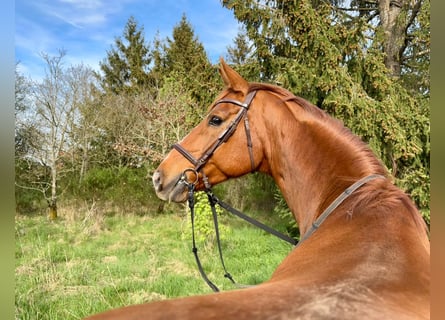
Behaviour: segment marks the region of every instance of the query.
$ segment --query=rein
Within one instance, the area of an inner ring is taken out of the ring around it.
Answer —
[[[379,178],[385,179],[385,177],[381,175],[377,174],[373,174],[365,177],[359,180],[349,187],[332,202],[323,212],[312,224],[310,229],[305,233],[296,246],[297,247],[314,233],[330,214],[347,198],[355,191],[363,185],[372,180]]]
[[[225,273],[224,277],[229,279],[232,283],[240,287],[248,287],[251,285],[240,285],[236,283],[232,276],[227,270],[225,265],[220,242],[218,219],[216,209],[216,204],[233,214],[259,228],[293,245],[297,248],[315,232],[326,219],[339,205],[358,189],[365,184],[375,179],[385,179],[384,176],[377,174],[371,174],[357,181],[349,187],[332,202],[312,224],[310,229],[298,241],[271,228],[235,209],[215,196],[210,187],[205,189],[212,212],[216,238],[221,264]],[[204,280],[214,292],[220,292],[219,288],[208,278],[203,268],[199,258],[195,240],[194,217],[195,217],[194,208],[194,194],[196,182],[192,183],[187,182],[185,173],[192,169],[188,169],[184,172],[182,180],[187,185],[188,191],[188,202],[191,214],[192,234],[192,249],[200,274]]]
[[[264,224],[248,216],[232,207],[215,196],[213,192],[210,188],[206,188],[205,191],[208,197],[208,200],[211,208],[215,231],[216,240],[221,264],[225,273],[224,277],[229,279],[231,282],[239,287],[248,287],[251,285],[243,285],[237,284],[230,273],[228,272],[224,262],[221,245],[219,230],[218,215],[216,211],[216,205],[218,205],[231,213],[261,229],[272,234],[281,239],[295,246],[298,242],[296,240],[271,228]],[[194,195],[195,189],[195,183],[191,183],[187,182],[185,172],[189,170],[189,169],[184,172],[183,176],[186,179],[182,181],[188,187],[188,203],[191,214],[192,236],[192,250],[200,273],[203,279],[214,292],[220,292],[219,288],[210,280],[204,271],[198,255],[198,250],[196,246],[194,221],[195,217],[194,207],[195,203]]]

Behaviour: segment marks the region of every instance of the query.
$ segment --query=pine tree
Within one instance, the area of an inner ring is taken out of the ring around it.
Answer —
[[[250,48],[249,41],[247,34],[245,30],[240,30],[235,38],[233,42],[234,42],[233,46],[229,46],[227,49],[228,53],[227,62],[232,63],[238,65],[242,65],[247,63],[251,57],[252,53]]]
[[[156,41],[156,47],[153,53],[154,59],[154,66],[152,71],[157,77],[168,78],[173,78],[177,81],[183,82],[185,89],[190,92],[193,99],[199,104],[206,107],[212,100],[214,96],[216,76],[217,74],[213,68],[209,60],[202,44],[195,35],[192,27],[184,14],[179,22],[174,28],[172,34],[172,38],[168,38],[163,42],[159,40]]]
[[[101,85],[106,92],[111,92],[117,94],[121,92],[133,93],[137,93],[148,86],[150,82],[149,71],[149,66],[151,62],[150,51],[148,47],[145,43],[143,32],[143,27],[139,28],[137,22],[134,17],[130,17],[124,28],[123,39],[119,37],[115,39],[115,47],[107,52],[107,57],[104,61],[100,63],[100,68],[103,73]]]
[[[425,75],[429,62],[428,46],[430,33],[421,28],[428,25],[429,0],[407,1],[352,1],[352,8],[340,7],[349,2],[340,0],[324,1],[307,0],[285,1],[281,0],[261,2],[250,0],[223,1],[223,5],[232,10],[239,21],[243,23],[254,47],[254,52],[261,69],[259,80],[280,83],[294,93],[303,97],[344,121],[345,125],[368,142],[378,156],[383,160],[398,184],[412,196],[428,221],[429,217],[429,84]],[[374,20],[384,9],[383,3],[393,6],[403,4],[398,22],[405,26],[405,38],[397,38],[398,57],[389,59],[387,50],[388,30],[401,26],[382,26]],[[411,78],[424,80],[416,90]],[[400,73],[394,68],[394,62],[400,62]],[[375,6],[380,3],[383,8],[376,11]],[[415,74],[409,78],[405,71]],[[373,6],[367,9],[359,5]],[[375,15],[368,14],[371,9]],[[352,9],[356,14],[350,14]]]

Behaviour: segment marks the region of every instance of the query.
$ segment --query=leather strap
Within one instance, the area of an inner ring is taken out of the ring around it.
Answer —
[[[244,117],[244,125],[247,139],[247,143],[251,165],[251,171],[255,171],[255,166],[253,156],[252,141],[250,133],[250,128],[247,116],[247,111],[256,94],[256,90],[248,93],[243,103],[232,99],[223,99],[216,102],[213,107],[222,103],[230,103],[239,106],[241,108],[233,120],[219,136],[216,140],[203,154],[198,160],[196,158],[178,143],[171,146],[187,159],[194,166],[196,171],[199,171],[206,164],[218,147],[229,139],[237,128],[242,118]]]
[[[294,239],[286,235],[281,233],[274,229],[264,224],[245,214],[232,207],[215,196],[210,190],[205,190],[209,197],[213,199],[212,201],[216,203],[220,206],[234,215],[265,231],[293,245],[297,245],[297,241]]]
[[[304,235],[300,240],[296,246],[297,247],[313,234],[326,219],[339,205],[355,191],[362,186],[368,182],[372,180],[380,178],[385,179],[385,177],[381,175],[377,174],[373,174],[365,177],[359,180],[350,186],[331,203],[316,220],[317,221],[313,222],[311,227]]]

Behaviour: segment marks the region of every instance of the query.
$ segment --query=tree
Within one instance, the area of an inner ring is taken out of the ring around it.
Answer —
[[[150,67],[152,60],[152,54],[149,47],[146,43],[143,30],[132,15],[125,25],[122,37],[115,38],[115,46],[107,53],[107,57],[100,65],[102,73],[97,76],[103,92],[96,92],[94,100],[83,108],[84,119],[95,123],[96,129],[96,135],[91,135],[86,132],[84,136],[94,138],[91,142],[95,149],[95,156],[99,166],[120,166],[132,163],[137,156],[131,156],[129,150],[136,151],[135,147],[137,146],[137,154],[141,154],[145,148],[140,130],[144,127],[142,115],[138,107],[143,99],[147,104],[152,100],[152,96],[157,88],[156,78]],[[87,150],[82,147],[83,152]]]
[[[265,38],[261,41],[256,41],[257,54],[267,61],[267,57],[271,54],[288,55],[291,47],[298,43],[285,40],[287,32],[298,26],[299,19],[293,19],[297,16],[301,17],[308,7],[316,10],[329,11],[330,19],[324,20],[335,29],[341,24],[351,29],[352,33],[357,33],[366,39],[362,44],[362,49],[375,48],[379,47],[384,57],[384,63],[391,76],[398,77],[409,72],[421,72],[425,79],[425,71],[424,64],[429,65],[429,57],[430,31],[429,22],[430,0],[378,0],[374,1],[362,0],[329,0],[325,1],[317,0],[300,0],[291,2],[282,0],[268,1],[264,4],[254,1],[244,1],[228,0],[223,2],[224,6],[233,10],[237,18],[246,24],[249,37],[258,38],[259,33]],[[419,60],[423,62],[423,66],[419,66]],[[266,48],[270,50],[263,51]]]
[[[33,135],[32,131],[32,127],[27,126],[25,122],[22,121],[22,118],[29,108],[29,104],[28,97],[30,90],[29,82],[17,69],[18,65],[17,63],[15,71],[15,151],[16,159],[22,157],[27,154],[29,150],[31,141],[32,141],[31,136]]]
[[[149,67],[151,60],[149,47],[146,45],[142,27],[139,28],[136,20],[131,16],[124,27],[123,38],[119,37],[115,39],[115,47],[107,52],[107,57],[104,61],[100,63],[100,68],[103,73],[103,77],[101,77],[101,85],[104,90],[116,94],[123,92],[138,93],[149,85],[150,81],[149,72]]]
[[[186,90],[190,92],[193,98],[199,105],[206,106],[213,100],[215,93],[215,84],[217,80],[217,76],[216,69],[213,68],[209,60],[202,44],[195,35],[192,27],[188,21],[185,15],[183,15],[180,22],[174,27],[172,34],[172,38],[168,38],[164,41],[156,40],[156,47],[153,53],[154,57],[154,62],[153,73],[159,76],[160,82],[159,88],[161,87],[165,77],[174,77],[182,80],[186,86]]]
[[[232,45],[227,47],[227,51],[226,60],[228,63],[233,64],[233,68],[247,80],[250,81],[258,81],[261,77],[261,67],[257,56],[255,51],[253,42],[249,38],[245,28],[241,28],[238,33],[234,40]]]
[[[417,58],[424,55],[429,55],[429,14],[430,0],[383,0],[373,1],[357,0],[351,2],[351,7],[347,9],[350,12],[359,12],[359,18],[364,18],[369,22],[375,21],[371,24],[376,27],[376,31],[381,34],[381,39],[375,39],[382,42],[382,51],[385,53],[384,62],[391,75],[395,77],[400,77],[403,71],[403,67],[409,60]],[[417,47],[421,43],[424,45],[423,50],[412,52],[413,47]],[[425,30],[423,37],[415,36],[416,30]],[[428,12],[428,18],[422,17]]]
[[[15,190],[16,210],[24,212],[32,212],[36,210],[38,206],[36,199],[41,196],[41,189],[35,187],[35,182],[41,180],[45,180],[45,174],[40,166],[37,165],[33,159],[33,151],[40,145],[39,136],[39,132],[34,124],[33,119],[30,115],[30,103],[31,85],[29,80],[19,73],[17,63],[15,73],[15,182],[16,186]]]
[[[237,65],[242,65],[248,63],[250,58],[252,54],[250,46],[248,37],[245,30],[240,30],[234,40],[234,45],[227,48],[228,55],[226,61],[230,63]]]
[[[71,145],[69,149],[72,154],[72,159],[78,167],[79,179],[81,183],[89,167],[91,158],[91,154],[95,147],[94,144],[100,132],[98,125],[99,119],[104,116],[99,112],[99,97],[101,96],[98,90],[98,86],[95,75],[91,68],[80,65],[69,70],[76,82],[78,99],[73,127],[69,133],[69,140]]]
[[[143,109],[144,116],[149,126],[149,131],[147,135],[150,147],[150,157],[156,166],[170,149],[171,145],[181,139],[196,125],[197,117],[196,110],[201,107],[193,98],[191,93],[187,88],[187,83],[176,74],[172,73],[169,77],[165,77],[163,85],[160,89],[152,108],[148,105]]]
[[[369,27],[367,31],[368,38],[375,42],[380,42],[382,51],[384,54],[384,62],[391,76],[395,77],[399,77],[405,72],[404,68],[410,64],[410,60],[415,60],[419,58],[429,56],[430,31],[429,22],[430,0],[376,0],[372,1],[366,0],[330,0],[326,1],[316,0],[311,0],[312,5],[315,9],[324,3],[329,3],[333,9],[345,16],[354,23],[358,23],[361,20],[366,22]]]
[[[322,1],[308,0],[286,1],[281,0],[264,2],[230,0],[222,2],[224,6],[232,10],[239,21],[243,23],[254,48],[254,53],[260,65],[260,80],[279,83],[344,121],[345,125],[369,143],[377,155],[382,158],[399,185],[411,194],[427,220],[429,219],[429,133],[428,82],[424,81],[415,91],[413,81],[406,87],[407,79],[403,73],[405,69],[401,66],[401,77],[397,72],[396,62],[409,61],[413,52],[426,45],[429,40],[428,32],[418,29],[426,25],[429,0],[403,1],[402,11],[391,9],[395,4],[383,7],[384,0],[374,1],[352,1],[350,9],[342,7],[347,1]],[[429,60],[426,48],[426,54],[418,54],[410,70],[416,74],[416,79],[424,79]],[[388,35],[389,28],[396,28],[398,33],[398,58],[391,57],[388,45]],[[377,20],[389,7],[398,18],[391,21],[403,24],[403,38],[397,26]],[[414,38],[416,32],[421,34]]]
[[[25,120],[34,129],[32,139],[26,154],[21,157],[28,160],[28,168],[33,179],[27,179],[28,184],[19,186],[28,189],[39,190],[44,196],[49,206],[49,217],[52,221],[57,218],[57,205],[59,193],[58,181],[66,168],[70,159],[68,151],[73,142],[70,138],[79,116],[78,111],[80,106],[89,93],[84,90],[84,83],[86,75],[92,76],[92,71],[82,65],[63,68],[63,59],[66,51],[60,50],[58,56],[50,56],[44,53],[42,57],[46,64],[46,74],[42,82],[34,82],[31,95],[32,103],[29,112]]]
[[[142,109],[153,105],[153,99],[150,95],[144,94],[136,95],[128,93],[122,93],[118,95],[106,95],[100,98],[100,105],[92,112],[102,114],[97,120],[97,125],[99,129],[100,135],[96,134],[96,139],[101,138],[104,144],[100,147],[104,149],[106,160],[98,165],[104,167],[116,166],[117,167],[137,167],[147,160],[146,154],[149,149],[148,141],[150,124],[144,119]]]

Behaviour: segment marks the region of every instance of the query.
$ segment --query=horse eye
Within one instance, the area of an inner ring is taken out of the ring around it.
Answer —
[[[220,117],[216,116],[212,116],[209,120],[209,122],[208,123],[213,126],[217,126],[221,125],[223,121]]]

